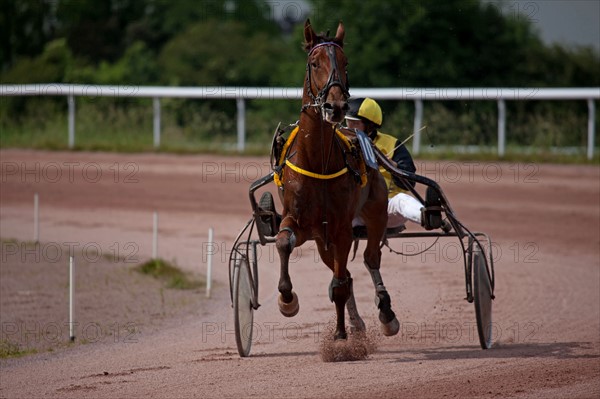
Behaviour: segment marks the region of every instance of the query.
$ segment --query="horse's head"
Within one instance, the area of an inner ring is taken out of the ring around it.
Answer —
[[[345,33],[343,23],[339,23],[335,37],[331,38],[321,35],[317,35],[312,28],[309,20],[307,19],[304,30],[305,42],[305,48],[308,52],[307,71],[306,77],[305,90],[312,101],[310,105],[320,108],[323,119],[330,123],[340,123],[343,119],[348,108],[347,101],[349,97],[348,89],[349,85],[346,71],[347,59],[343,51],[343,41]]]

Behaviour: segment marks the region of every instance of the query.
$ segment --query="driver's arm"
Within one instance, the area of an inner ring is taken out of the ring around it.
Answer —
[[[413,161],[412,157],[409,152],[405,145],[401,145],[397,148],[396,148],[392,157],[392,160],[397,164],[398,168],[412,173],[416,173],[416,168]],[[393,177],[394,183],[399,187],[403,189],[408,190],[408,189],[402,180],[395,177]],[[414,182],[407,182],[412,187],[416,186]]]

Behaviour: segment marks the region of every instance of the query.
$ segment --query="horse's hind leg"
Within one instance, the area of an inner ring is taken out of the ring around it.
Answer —
[[[392,336],[398,333],[399,329],[399,323],[391,307],[391,299],[386,289],[381,276],[380,269],[381,252],[378,244],[379,240],[375,240],[369,235],[367,248],[364,254],[365,265],[371,276],[376,292],[375,303],[379,310],[379,319],[382,324],[382,330],[384,335],[388,336]]]
[[[367,246],[364,253],[364,263],[371,276],[376,292],[375,303],[379,310],[379,319],[382,324],[383,335],[392,336],[398,333],[399,329],[399,323],[391,307],[391,299],[386,289],[382,279],[380,271],[381,253],[379,245],[385,231],[387,220],[387,213],[383,214],[380,207],[374,207],[370,209],[366,207],[363,214],[363,219],[366,223],[368,237],[367,242]],[[384,207],[383,212],[388,212]],[[369,210],[371,214],[368,214]]]
[[[280,293],[278,301],[280,312],[287,317],[293,317],[299,312],[299,304],[297,294],[291,289],[293,288],[289,274],[289,259],[292,251],[296,245],[296,236],[292,228],[286,226],[281,228],[278,234],[277,234],[276,245],[280,258],[280,278],[278,286],[278,289]]]
[[[353,281],[350,275],[350,272],[347,272],[348,277],[349,281],[349,297],[346,303],[346,307],[348,311],[350,328],[352,333],[354,331],[362,332],[366,331],[366,326],[362,318],[360,316],[356,304],[353,287]]]
[[[372,267],[370,262],[365,261],[365,264],[372,278],[376,291],[375,303],[379,310],[379,319],[382,324],[382,330],[384,335],[388,336],[392,336],[398,333],[400,325],[391,307],[391,299],[383,283],[379,268]]]

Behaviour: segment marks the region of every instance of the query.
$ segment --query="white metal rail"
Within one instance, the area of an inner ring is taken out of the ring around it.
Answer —
[[[245,147],[245,100],[258,99],[281,99],[296,100],[301,98],[302,89],[289,87],[172,87],[89,85],[69,84],[50,84],[14,84],[0,85],[0,96],[66,96],[69,110],[68,123],[69,148],[73,148],[75,141],[75,97],[134,97],[153,98],[153,106],[154,116],[153,120],[154,146],[158,148],[160,144],[161,108],[159,98],[235,99],[237,106],[237,148],[241,153]],[[588,105],[587,159],[592,159],[594,154],[595,128],[595,100],[600,99],[600,87],[590,88],[352,88],[351,95],[359,97],[370,97],[381,100],[415,101],[413,153],[420,154],[420,130],[422,123],[424,101],[496,101],[498,105],[498,154],[502,157],[505,153],[506,131],[506,101],[547,100],[586,100]]]

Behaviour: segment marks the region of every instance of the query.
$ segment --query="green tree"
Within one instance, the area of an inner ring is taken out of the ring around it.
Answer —
[[[128,24],[132,21],[138,20],[143,14],[149,1],[137,0],[118,0],[98,1],[63,0],[58,3],[57,12],[57,17],[60,22],[59,34],[65,37],[70,48],[75,55],[86,59],[94,63],[98,63],[103,60],[115,61],[122,55],[126,47],[126,43],[124,39],[124,33]]]
[[[54,38],[56,21],[53,14],[52,1],[48,0],[0,0],[0,40],[1,44],[0,51],[0,70],[5,70],[12,66],[20,57],[34,57],[40,54],[48,42]]]
[[[347,53],[350,61],[349,72],[353,85],[371,87],[404,86],[442,87],[457,86],[485,87],[490,86],[588,86],[599,79],[600,60],[596,51],[570,51],[558,46],[549,49],[545,47],[530,21],[521,14],[504,15],[497,6],[477,0],[423,0],[419,1],[389,0],[384,2],[352,0],[313,1],[312,19],[314,27],[334,29],[339,20],[343,20],[347,31]]]
[[[159,57],[159,63],[165,84],[174,85],[268,85],[282,53],[282,41],[277,37],[271,37],[262,31],[249,36],[246,27],[238,21],[228,21],[211,20],[192,25],[185,31],[175,37],[165,45]]]
[[[36,57],[21,57],[11,69],[2,74],[2,83],[59,83],[64,82],[64,78],[68,73],[69,68],[72,64],[72,54],[64,39],[57,39],[46,44],[42,53]]]

